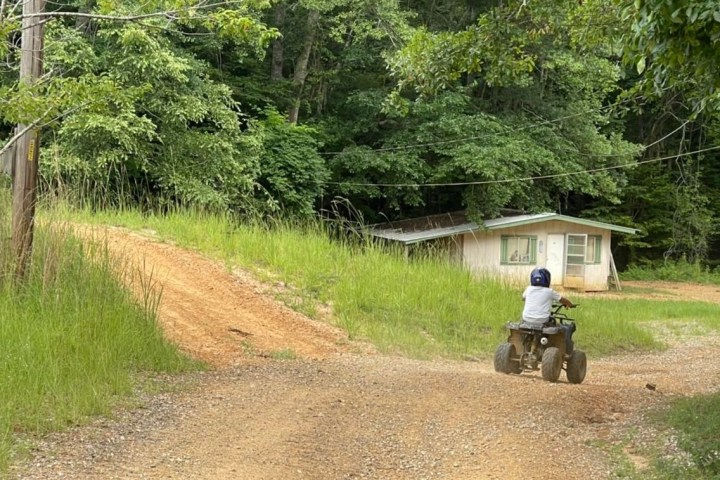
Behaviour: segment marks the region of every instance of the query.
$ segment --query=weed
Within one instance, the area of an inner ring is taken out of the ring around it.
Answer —
[[[680,399],[673,403],[663,416],[663,421],[679,432],[678,445],[692,457],[692,468],[687,470],[696,472],[704,478],[720,478],[720,438],[717,433],[720,429],[720,393]]]
[[[289,348],[285,348],[277,351],[274,351],[268,354],[268,357],[277,360],[293,360],[297,359],[297,355],[293,350]]]
[[[177,372],[200,367],[180,355],[175,347],[165,340],[155,320],[157,297],[149,290],[141,306],[120,283],[121,268],[102,246],[84,244],[72,235],[67,224],[56,218],[46,218],[36,226],[33,256],[26,283],[18,284],[13,278],[13,261],[8,244],[10,224],[7,192],[0,189],[0,319],[0,364],[3,368],[3,379],[0,383],[0,474],[6,469],[12,451],[22,450],[15,442],[20,434],[28,436],[59,430],[81,423],[91,416],[106,413],[121,399],[133,396],[134,374],[141,372]]]

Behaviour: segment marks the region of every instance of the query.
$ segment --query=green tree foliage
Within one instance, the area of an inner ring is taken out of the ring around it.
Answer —
[[[583,109],[560,110],[569,117],[563,122],[546,122],[526,113],[491,114],[480,111],[471,99],[462,93],[446,92],[427,101],[413,103],[407,115],[387,123],[389,132],[384,135],[376,150],[360,147],[347,148],[339,155],[334,156],[332,163],[337,178],[347,182],[340,185],[340,193],[345,196],[383,199],[386,211],[401,210],[403,206],[420,206],[434,198],[443,198],[443,192],[452,183],[469,184],[469,189],[463,186],[465,202],[482,215],[493,215],[506,206],[530,211],[553,210],[563,205],[563,199],[573,191],[618,201],[619,186],[624,184],[624,176],[616,171],[603,169],[631,159],[638,150],[617,135],[599,136],[592,122],[584,123],[590,114]],[[599,171],[590,174],[575,175],[591,166]],[[402,188],[376,186],[372,184],[403,184]],[[446,203],[437,206],[441,212],[453,204]],[[456,194],[454,207],[460,208],[459,199]],[[432,184],[424,188],[418,184]]]
[[[622,16],[629,28],[622,39],[626,54],[626,60],[637,69],[638,73],[643,74],[643,80],[637,87],[648,93],[659,94],[669,88],[686,91],[696,112],[709,108],[716,111],[720,109],[720,28],[720,8],[717,1],[711,0],[615,0],[622,9]]]
[[[641,94],[654,100],[656,108],[651,110],[655,116],[644,115],[644,121],[651,125],[660,125],[669,114],[679,121],[688,120],[688,130],[694,132],[678,145],[675,141],[663,142],[668,154],[698,150],[703,151],[717,145],[717,136],[713,134],[713,125],[717,124],[720,113],[720,61],[717,52],[720,45],[720,8],[715,1],[700,1],[616,0],[616,4],[621,8],[624,30],[619,39],[624,51],[624,58],[637,82],[631,85],[626,94],[634,96]],[[668,232],[652,236],[652,244],[670,243],[661,258],[686,258],[691,261],[702,261],[717,256],[717,212],[712,209],[718,196],[718,152],[713,151],[677,160],[666,165],[667,180],[671,183],[665,187],[673,192],[672,216],[654,218],[654,224],[670,223]],[[636,184],[641,190],[644,186],[650,203],[662,203],[664,199],[651,190],[651,184],[643,178]],[[640,109],[641,114],[648,111],[646,106]]]
[[[168,24],[151,20],[143,24],[100,18],[81,25],[72,20],[55,20],[47,29],[45,58],[46,80],[32,89],[17,84],[6,87],[13,109],[3,109],[4,119],[7,123],[61,115],[64,121],[54,124],[54,132],[44,149],[42,174],[48,184],[78,186],[115,193],[130,188],[129,193],[137,195],[155,194],[170,200],[216,208],[240,207],[247,202],[259,171],[258,154],[261,148],[241,132],[241,113],[228,87],[209,78],[208,66],[183,49],[181,44],[190,33],[209,35],[216,41],[242,45],[256,51],[272,38],[274,33],[253,19],[252,3],[238,9],[218,9],[196,16],[186,7]],[[95,10],[98,15],[122,16],[128,14],[128,5],[100,3]],[[134,15],[151,4],[142,4],[129,9]]]
[[[273,46],[270,59],[278,68],[269,85],[265,86],[266,95],[279,105],[299,109],[298,116],[301,120],[312,121],[313,117],[320,117],[333,108],[333,101],[343,99],[354,90],[367,88],[369,82],[374,84],[386,76],[382,53],[400,42],[406,33],[409,12],[402,10],[397,0],[304,0],[297,2],[282,0],[275,3],[276,14],[280,11],[281,15],[267,20],[282,32],[282,42]]]
[[[315,210],[315,200],[321,197],[325,189],[325,182],[330,178],[325,161],[317,152],[318,147],[315,132],[312,128],[288,123],[283,116],[274,111],[268,111],[266,120],[261,123],[261,131],[263,148],[262,155],[261,172],[257,181],[263,192],[267,194],[273,211],[290,216],[311,216]]]
[[[7,0],[0,16],[0,54],[0,138],[8,139],[15,123],[37,120],[44,129],[41,172],[46,186],[86,190],[87,195],[190,204],[237,211],[270,212],[274,215],[307,216],[341,195],[369,220],[414,216],[467,208],[481,217],[497,215],[504,208],[560,211],[641,228],[641,235],[625,238],[619,255],[633,262],[682,258],[701,261],[720,252],[715,207],[720,197],[719,152],[708,150],[720,140],[717,109],[717,7],[713,2],[571,0],[446,0],[288,0],[211,3],[61,0],[48,4],[45,77],[35,86],[18,85],[19,0]]]
[[[661,263],[671,260],[681,260],[704,263],[715,256],[716,223],[717,213],[713,206],[718,196],[718,152],[711,150],[716,143],[708,136],[710,129],[700,121],[680,120],[690,115],[690,110],[679,100],[683,97],[678,93],[664,95],[663,100],[644,105],[643,109],[629,114],[626,135],[651,146],[644,151],[637,168],[628,172],[628,182],[621,192],[621,204],[610,205],[602,200],[594,202],[594,206],[586,206],[586,214],[621,223],[630,222],[642,231],[638,235],[625,237],[621,243],[628,250],[619,254],[622,263]],[[686,155],[697,150],[708,150],[702,153]]]
[[[393,153],[392,165],[401,165],[421,178],[414,183],[476,183],[464,191],[465,203],[483,215],[495,215],[503,206],[532,210],[564,208],[564,198],[574,192],[619,201],[618,193],[625,181],[624,170],[613,168],[631,163],[639,149],[622,139],[622,125],[613,121],[607,101],[617,88],[620,71],[612,60],[604,56],[610,48],[601,41],[591,25],[580,31],[576,24],[596,12],[575,2],[508,2],[502,7],[492,6],[479,14],[476,23],[459,32],[430,32],[424,28],[418,29],[404,48],[390,58],[389,64],[399,86],[390,99],[394,108],[406,116],[396,121],[400,128],[391,138],[385,138],[379,150],[396,149],[402,145],[424,144],[408,153]]]
[[[128,24],[108,26],[91,39],[83,39],[89,45],[92,40],[95,72],[111,79],[123,89],[134,91],[136,95],[124,102],[112,102],[106,111],[98,112],[84,111],[69,115],[57,132],[57,141],[53,151],[59,159],[54,170],[44,169],[48,173],[60,173],[65,180],[80,178],[94,186],[118,187],[124,182],[139,182],[164,195],[181,201],[216,207],[236,206],[250,190],[257,166],[256,152],[249,150],[243,152],[238,112],[228,88],[207,78],[206,67],[190,56],[175,48],[162,34]],[[48,46],[50,65],[54,67],[53,40],[58,37],[52,36]],[[84,65],[70,65],[70,69],[81,69]],[[65,166],[72,168],[68,176],[64,170]],[[68,28],[57,31],[61,37]]]

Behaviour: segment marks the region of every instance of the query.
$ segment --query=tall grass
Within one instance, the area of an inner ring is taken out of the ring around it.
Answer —
[[[505,337],[504,323],[519,317],[522,306],[520,296],[523,286],[507,284],[490,278],[477,278],[436,256],[428,255],[407,261],[400,252],[386,249],[367,241],[330,240],[324,225],[312,223],[301,225],[279,222],[269,224],[256,222],[238,223],[225,216],[174,210],[163,215],[142,214],[133,210],[73,213],[79,221],[120,225],[135,229],[149,229],[159,236],[199,250],[227,262],[229,269],[238,265],[250,270],[264,280],[289,284],[294,306],[311,315],[319,304],[331,305],[337,323],[354,337],[368,339],[383,349],[422,358],[441,356],[452,358],[490,354]],[[690,335],[720,328],[720,308],[714,304],[698,302],[641,300],[632,298],[607,299],[578,294],[573,300],[581,306],[570,312],[577,320],[576,344],[592,356],[662,348],[665,335]],[[669,410],[663,420],[682,432],[681,445],[694,460],[693,465],[658,465],[653,472],[654,478],[719,478],[717,433],[720,426],[718,395],[681,400]],[[690,268],[683,277],[678,277],[676,268],[651,278],[698,280],[700,272]],[[640,271],[634,271],[629,276],[637,279]]]
[[[322,303],[331,305],[338,325],[346,329],[352,337],[368,339],[385,351],[394,351],[420,358],[439,356],[458,358],[468,355],[485,355],[491,353],[506,335],[503,324],[520,316],[522,285],[512,285],[490,278],[478,278],[438,257],[428,256],[406,261],[401,254],[364,241],[330,240],[325,226],[313,223],[300,226],[281,222],[270,225],[257,223],[237,223],[223,216],[177,211],[160,216],[144,215],[132,210],[96,213],[78,213],[80,220],[115,224],[137,229],[151,229],[163,238],[168,238],[226,261],[230,267],[238,265],[251,270],[264,279],[288,283],[300,298],[294,302],[296,307],[311,315],[315,306]],[[662,302],[632,299],[612,300],[583,297],[574,299],[581,307],[570,312],[577,320],[578,330],[574,337],[578,346],[593,355],[662,348],[662,336],[668,332],[681,332],[689,324],[694,328],[719,329],[720,308],[711,304],[684,302]]]
[[[699,263],[691,263],[684,259],[674,261],[664,262],[660,264],[636,265],[632,265],[621,275],[623,279],[627,280],[664,281],[671,281],[690,282],[706,284],[720,284],[720,272],[717,268],[713,269]]]
[[[40,434],[80,423],[90,416],[108,413],[115,402],[132,393],[134,374],[144,371],[176,372],[198,367],[164,339],[155,320],[154,311],[140,307],[116,279],[118,265],[102,247],[88,247],[76,239],[58,222],[51,222],[36,229],[34,252],[27,282],[21,285],[13,280],[13,260],[9,240],[9,201],[5,189],[0,189],[0,318],[0,360],[3,376],[0,386],[0,473],[6,469],[18,434]]]
[[[680,478],[715,479],[720,478],[720,437],[718,433],[720,426],[720,393],[680,399],[673,402],[671,406],[662,412],[659,419],[679,432],[678,446],[690,455],[691,462],[680,462],[660,457],[658,461],[657,469],[662,478]]]

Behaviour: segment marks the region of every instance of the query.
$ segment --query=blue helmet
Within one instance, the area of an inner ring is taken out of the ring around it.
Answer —
[[[541,267],[537,267],[531,272],[530,277],[530,281],[531,285],[536,286],[549,287],[551,282],[551,275],[549,271],[545,268]]]

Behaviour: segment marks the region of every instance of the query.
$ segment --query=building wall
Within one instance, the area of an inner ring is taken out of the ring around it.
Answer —
[[[463,235],[463,264],[477,274],[490,274],[494,276],[500,276],[520,285],[527,284],[530,271],[536,266],[545,266],[547,258],[547,235],[552,234],[581,234],[602,236],[601,258],[599,264],[585,264],[585,277],[574,282],[568,276],[563,283],[564,287],[590,291],[603,291],[608,289],[610,238],[611,231],[557,220],[550,221],[489,231],[477,231]],[[528,235],[537,237],[536,265],[509,265],[501,264],[501,237],[506,235]],[[564,273],[550,271],[554,275]]]

